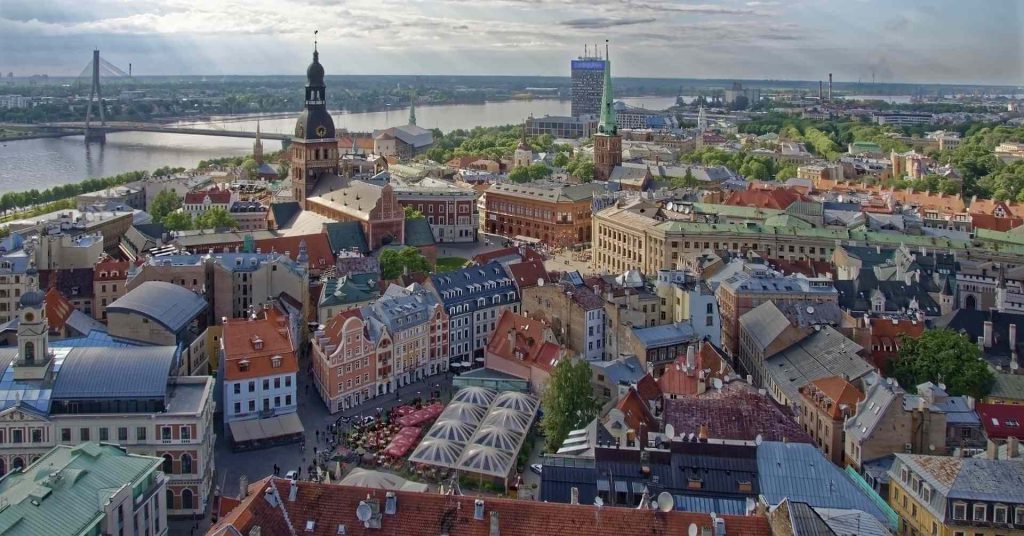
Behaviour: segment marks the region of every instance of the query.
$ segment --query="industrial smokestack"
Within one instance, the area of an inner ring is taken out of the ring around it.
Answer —
[[[832,73],[829,73],[828,78],[828,100],[831,104],[833,96],[832,94],[833,78],[833,77]]]
[[[818,93],[819,103],[823,102],[823,82],[819,80],[819,91]]]

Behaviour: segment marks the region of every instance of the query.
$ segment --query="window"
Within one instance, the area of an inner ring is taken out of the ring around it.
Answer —
[[[1018,505],[1015,509],[1015,525],[1024,525],[1024,507]]]
[[[71,428],[61,428],[61,441],[66,444],[71,443]]]
[[[180,429],[180,436],[183,441],[187,441],[191,439],[191,429],[187,426],[182,426]]]
[[[286,376],[285,379],[285,387],[291,387],[292,385],[292,377],[290,376]]]
[[[118,440],[121,442],[126,442],[128,439],[128,428],[126,427],[119,427],[118,430]]]
[[[99,429],[99,440],[102,441],[109,441],[109,429],[105,427],[103,427]]]
[[[240,394],[241,390],[241,384],[239,383],[234,383],[233,388],[233,393],[236,394]]]
[[[281,386],[281,378],[279,377],[275,377],[274,380],[274,387],[275,389],[279,389]]]
[[[1008,517],[1008,508],[1006,505],[998,504],[994,508],[994,512],[993,521],[999,524],[1003,524],[1007,523]]]
[[[147,437],[147,431],[146,427],[137,427],[136,436],[137,440],[140,441],[145,441]]]
[[[240,402],[235,402],[234,405],[234,414],[236,414],[236,415],[241,413],[241,406]]]
[[[42,430],[38,429],[33,429],[31,432],[31,439],[32,443],[40,443],[43,441],[42,436]]]
[[[180,473],[185,474],[190,474],[193,472],[192,465],[193,461],[191,456],[186,453],[181,455],[181,469]]]
[[[171,440],[171,429],[169,426],[165,426],[161,428],[161,439],[164,440]]]
[[[13,429],[11,432],[11,443],[23,443],[23,430],[17,429]]]
[[[986,521],[987,515],[987,508],[985,504],[975,504],[974,503],[972,513],[973,511],[972,520],[977,521]]]
[[[249,381],[248,384],[248,392],[253,393],[251,392],[255,392],[255,381]]]
[[[248,403],[248,412],[252,412],[256,410],[255,401],[256,400],[249,400]]]
[[[286,407],[292,405],[292,396],[290,395],[286,395],[285,400]]]
[[[263,379],[263,384],[262,386],[264,391],[269,390],[270,388],[270,381],[268,377],[267,379]]]

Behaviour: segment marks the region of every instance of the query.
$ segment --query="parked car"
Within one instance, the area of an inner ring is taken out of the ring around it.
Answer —
[[[543,467],[542,464],[531,464],[530,467],[531,471],[541,476]]]
[[[289,470],[285,475],[286,478],[293,481],[297,481],[299,477],[298,472],[295,470]]]

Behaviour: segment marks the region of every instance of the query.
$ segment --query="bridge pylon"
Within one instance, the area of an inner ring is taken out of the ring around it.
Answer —
[[[100,53],[98,49],[93,50],[92,69],[92,77],[89,101],[88,101],[86,118],[84,132],[86,143],[93,142],[105,143],[105,125],[106,127],[105,113],[100,83]],[[92,112],[95,97],[100,119],[100,126],[97,128],[92,125]]]

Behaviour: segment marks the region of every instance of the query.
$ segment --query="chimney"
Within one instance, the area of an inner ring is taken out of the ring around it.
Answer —
[[[687,346],[686,359],[687,373],[692,372],[695,368],[695,348],[693,344]]]
[[[495,510],[490,511],[490,519],[489,536],[500,536],[499,513]]]
[[[829,72],[828,79],[828,100],[831,104],[832,100],[832,90],[833,74]]]
[[[579,504],[579,491],[577,487],[571,487],[570,492],[570,504],[576,505]]]
[[[1017,437],[1012,436],[1007,438],[1006,444],[1007,446],[1007,459],[1017,458],[1019,450],[1019,441]]]
[[[397,499],[396,495],[393,490],[386,493],[385,504],[385,508],[384,513],[388,515],[395,515],[397,508]]]
[[[485,504],[483,500],[478,498],[474,502],[474,520],[484,520],[484,504]]]
[[[1017,353],[1017,331],[1016,324],[1009,324],[1009,342],[1011,353],[1011,368],[1017,361],[1018,356]]]
[[[290,480],[290,488],[288,498],[288,502],[295,502],[297,495],[298,488],[296,480]]]
[[[984,337],[982,336],[978,336],[977,339],[977,344],[979,351],[984,351]]]
[[[991,348],[993,343],[993,323],[989,320],[985,320],[983,329],[984,345],[985,348]]]
[[[276,492],[276,488],[272,484],[264,490],[264,498],[271,507],[277,507],[279,503]]]
[[[998,446],[993,440],[989,439],[986,446],[986,459],[993,460],[998,459]]]
[[[240,501],[247,497],[248,493],[248,488],[249,484],[247,476],[245,473],[242,473],[239,478],[239,493],[238,497]]]
[[[819,80],[819,88],[818,95],[819,103],[823,103],[823,82]]]

